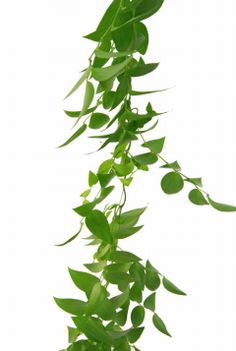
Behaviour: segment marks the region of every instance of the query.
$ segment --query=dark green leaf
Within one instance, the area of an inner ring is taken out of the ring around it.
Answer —
[[[86,303],[80,300],[70,299],[66,299],[54,298],[55,301],[58,306],[64,311],[73,315],[82,315],[87,312],[87,307]]]
[[[224,204],[213,201],[210,197],[209,195],[208,198],[208,199],[211,206],[215,209],[219,211],[226,212],[232,212],[236,211],[236,207],[231,205]]]
[[[85,220],[87,228],[90,230],[92,234],[96,236],[100,239],[108,243],[112,243],[113,242],[112,233],[111,235],[109,224],[106,217],[105,216],[101,211],[97,210],[93,210],[86,216],[86,220]]]
[[[139,326],[143,323],[145,315],[145,311],[143,307],[141,306],[136,306],[132,311],[131,315],[131,319],[132,323],[135,328]]]
[[[158,289],[161,283],[161,281],[157,270],[153,267],[149,261],[147,261],[146,268],[146,286],[149,290],[154,291]]]
[[[123,251],[115,251],[111,256],[111,260],[115,262],[122,262],[120,263],[129,262],[137,262],[141,260],[140,258],[133,254],[129,252]]]
[[[129,58],[127,59],[121,63],[120,63],[110,66],[102,68],[94,68],[92,72],[93,72],[93,78],[98,81],[105,81],[109,79],[117,76],[121,74],[124,70],[126,66],[130,63],[131,59]]]
[[[132,77],[137,77],[145,75],[150,73],[156,69],[158,67],[159,63],[152,63],[148,64],[138,65],[134,68],[129,69],[127,73]]]
[[[156,328],[161,332],[166,335],[171,337],[171,336],[168,331],[164,323],[160,317],[156,314],[154,314],[153,317],[153,323]]]
[[[161,182],[161,186],[163,191],[167,194],[169,195],[171,194],[175,194],[179,192],[183,189],[184,185],[184,182],[182,178],[178,173],[174,172],[170,172],[164,176]]]
[[[76,271],[69,268],[69,272],[72,279],[74,283],[80,290],[84,291],[87,295],[88,296],[90,296],[92,290],[95,284],[99,283],[99,279],[95,276],[88,273]]]
[[[187,294],[185,293],[178,288],[171,282],[166,278],[164,277],[162,282],[164,287],[165,287],[165,289],[174,294],[181,295],[185,296]]]
[[[148,47],[149,41],[149,36],[148,31],[146,27],[143,23],[139,22],[135,22],[137,23],[134,23],[135,28],[137,37],[139,38],[139,43],[137,44],[136,42],[136,47],[137,51],[141,53],[143,56],[146,52]]]
[[[114,351],[131,351],[131,348],[128,342],[124,341],[126,342],[123,342],[115,347]]]
[[[140,289],[139,285],[136,283],[135,282],[130,291],[130,299],[133,301],[137,301],[135,302],[141,303],[142,301],[142,289]]]
[[[82,134],[84,133],[87,128],[87,126],[88,125],[84,124],[66,141],[66,142],[59,146],[59,148],[63,147],[69,144],[77,138]]]
[[[93,113],[90,120],[89,125],[90,128],[93,129],[98,129],[102,127],[108,123],[110,119],[106,114],[102,113]]]
[[[112,107],[114,100],[115,96],[115,92],[113,91],[108,91],[110,92],[105,93],[103,97],[103,105],[104,109],[110,109]]]
[[[163,146],[164,146],[165,138],[161,138],[161,139],[152,140],[144,143],[142,146],[151,149],[149,150],[155,154],[158,154],[162,152]]]
[[[144,302],[144,306],[145,308],[150,310],[154,312],[155,311],[156,299],[156,294],[155,292],[153,293],[146,298]]]
[[[206,205],[210,204],[208,202],[205,198],[201,191],[197,189],[193,189],[189,194],[189,199],[193,204],[200,205]]]
[[[106,344],[113,344],[113,338],[106,332],[104,327],[103,326],[97,319],[93,318],[83,317],[82,316],[76,320],[76,324],[79,328],[88,338],[88,339],[100,341],[105,343]]]
[[[139,328],[131,329],[128,335],[129,342],[133,343],[132,344],[136,342],[141,336],[142,332],[143,334],[144,328],[145,327],[141,327]]]
[[[144,153],[146,154],[142,154],[134,156],[133,159],[138,163],[142,165],[150,165],[156,163],[158,160],[157,156],[153,153]]]

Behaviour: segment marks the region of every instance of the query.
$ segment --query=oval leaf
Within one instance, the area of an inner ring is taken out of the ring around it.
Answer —
[[[189,194],[189,199],[193,204],[198,205],[209,205],[208,201],[205,198],[201,191],[197,189],[193,189]]]
[[[165,287],[165,289],[174,294],[186,296],[186,293],[185,293],[178,288],[171,282],[166,278],[164,277],[162,282],[164,287]]]
[[[100,239],[108,243],[112,243],[113,241],[112,235],[110,231],[110,227],[106,217],[105,216],[101,211],[97,210],[92,210],[87,216],[85,221],[86,223],[87,228],[89,229],[91,233]]]
[[[93,113],[90,119],[89,126],[92,129],[98,129],[102,127],[109,122],[110,119],[109,118],[106,114],[102,113]]]
[[[160,317],[156,314],[154,314],[153,317],[153,323],[156,328],[161,332],[166,335],[171,337],[171,336],[168,331],[164,323]]]
[[[183,189],[184,185],[183,179],[182,179],[181,175],[175,172],[170,172],[164,176],[161,182],[161,186],[163,191],[167,194],[169,195],[171,194],[175,194],[179,192]]]
[[[211,206],[215,209],[219,211],[226,212],[234,212],[236,211],[236,207],[234,206],[220,203],[213,201],[208,195],[208,199]]]

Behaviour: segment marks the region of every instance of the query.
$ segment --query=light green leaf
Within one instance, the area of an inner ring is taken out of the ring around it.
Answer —
[[[143,323],[145,315],[145,311],[143,307],[141,306],[137,306],[132,310],[131,315],[131,320],[134,328],[138,327]]]
[[[144,143],[142,146],[151,149],[149,150],[155,154],[157,154],[161,153],[164,145],[165,140],[165,136],[164,138],[152,140]]]
[[[82,315],[86,313],[87,309],[87,304],[84,302],[80,300],[70,299],[66,299],[54,298],[55,301],[58,306],[64,311],[73,315]]]
[[[169,195],[178,193],[179,192],[183,189],[184,185],[184,182],[182,178],[178,173],[174,172],[170,172],[164,176],[161,182],[161,186],[163,191],[167,194]]]
[[[187,294],[185,293],[178,288],[171,282],[166,278],[164,277],[162,281],[163,285],[165,288],[165,289],[174,294],[181,295],[185,296]]]
[[[120,225],[133,226],[137,223],[140,217],[144,212],[146,210],[146,206],[145,208],[140,208],[128,211],[123,213],[117,218],[120,224]]]
[[[153,317],[153,323],[154,325],[159,331],[168,336],[171,337],[171,336],[168,331],[164,323],[160,317],[156,314],[154,314]]]
[[[197,189],[192,189],[194,190],[190,191],[189,195],[189,199],[193,204],[198,205],[209,205],[208,201],[205,198],[201,191]]]
[[[102,127],[108,123],[110,119],[106,114],[102,113],[93,113],[91,116],[89,124],[89,128],[94,129],[98,129]]]
[[[93,100],[94,96],[94,88],[93,84],[89,81],[87,81],[86,86],[84,98],[84,100],[81,112],[76,123],[77,123],[82,116],[86,113],[90,106]]]
[[[154,312],[155,311],[156,299],[156,294],[155,292],[153,293],[146,298],[144,302],[144,306],[145,308],[150,310]]]
[[[219,211],[226,212],[235,212],[236,210],[236,206],[229,205],[216,202],[211,199],[209,195],[208,198],[208,199],[211,206],[215,209]]]
[[[129,262],[137,262],[141,260],[139,257],[129,252],[123,251],[115,251],[111,256],[111,260],[115,262],[122,262],[120,263]]]
[[[125,98],[129,92],[131,81],[130,83],[130,78],[125,75],[121,78],[121,79],[115,94],[114,99],[112,106],[112,109],[116,108]]]
[[[93,210],[86,216],[86,220],[85,220],[87,228],[91,231],[91,233],[100,239],[108,243],[112,243],[113,239],[112,235],[110,231],[110,227],[106,217],[105,216],[101,211],[97,210]]]
[[[144,95],[150,94],[163,92],[168,90],[168,88],[166,89],[157,90],[145,91],[137,91],[133,90],[131,91],[131,95],[135,96]]]
[[[181,171],[181,168],[178,162],[176,161],[172,162],[174,163],[169,163],[162,166],[159,168],[170,168],[176,171]]]
[[[84,265],[88,270],[94,273],[98,273],[102,271],[106,265],[106,261],[101,261],[96,263],[84,264]]]
[[[142,165],[150,165],[156,163],[158,161],[158,157],[153,153],[144,153],[146,154],[142,154],[134,156],[133,159],[138,163]]]
[[[134,165],[132,161],[130,159],[128,162],[119,164],[115,163],[114,166],[113,165],[115,171],[119,177],[127,176],[132,173],[134,169]]]
[[[79,328],[75,328],[69,327],[67,328],[68,330],[68,342],[70,343],[74,343],[76,341],[78,337],[81,333],[78,329]]]
[[[89,186],[92,187],[92,186],[97,184],[98,180],[97,176],[91,171],[89,171],[89,175],[88,180]]]
[[[100,58],[109,59],[111,58],[124,57],[129,55],[133,53],[128,51],[122,52],[108,52],[98,49],[95,50],[95,55]]]
[[[100,282],[94,285],[90,295],[89,298],[88,302],[87,311],[90,313],[95,313],[99,307],[104,301],[107,296],[107,292],[105,288],[106,287],[101,286]]]
[[[126,291],[119,295],[114,297],[110,300],[114,308],[116,309],[123,306],[128,300],[129,298],[129,289],[126,290]]]
[[[94,68],[92,72],[93,76],[94,79],[98,81],[105,81],[112,78],[117,76],[121,74],[124,70],[127,65],[131,62],[131,58],[129,58],[127,59],[121,63],[106,67],[102,68]]]
[[[87,296],[90,296],[92,290],[95,284],[99,283],[99,279],[95,276],[91,274],[83,272],[76,271],[69,268],[69,273],[76,287],[85,292]]]
[[[152,63],[148,64],[138,65],[134,68],[129,69],[127,73],[132,77],[137,77],[145,75],[150,73],[156,69],[158,67],[159,63]]]
[[[66,96],[64,99],[66,99],[76,91],[84,82],[89,76],[90,72],[90,68],[86,69],[86,70],[78,81]]]
[[[70,238],[61,244],[58,244],[54,246],[60,247],[64,246],[68,244],[77,238],[78,236],[81,232],[83,228],[83,224],[82,222],[79,230],[75,235],[74,235]]]
[[[66,141],[66,142],[59,146],[59,148],[61,148],[69,144],[77,138],[82,134],[84,133],[87,128],[87,126],[88,125],[84,124]]]

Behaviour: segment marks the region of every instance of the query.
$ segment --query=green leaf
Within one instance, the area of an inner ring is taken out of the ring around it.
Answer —
[[[144,306],[145,308],[150,310],[154,312],[155,311],[156,299],[156,294],[155,292],[153,293],[146,298],[144,302]]]
[[[146,286],[149,290],[154,291],[158,289],[161,283],[161,281],[157,270],[153,267],[149,261],[147,261],[146,268]]]
[[[93,343],[87,340],[80,340],[76,342],[75,342],[66,350],[63,351],[97,351],[97,347],[93,345]]]
[[[145,315],[145,311],[143,307],[141,306],[136,306],[132,311],[131,315],[131,319],[132,323],[135,328],[139,326],[143,323]]]
[[[120,6],[121,0],[113,0],[113,1],[106,11],[99,24],[95,32],[85,36],[85,38],[96,41],[100,41],[101,38],[106,34],[113,23],[120,9]]]
[[[90,296],[92,290],[95,284],[99,283],[99,279],[95,276],[85,272],[81,272],[73,270],[69,268],[69,273],[72,279],[72,280],[76,286],[76,287],[85,292],[87,296]]]
[[[135,234],[143,228],[143,226],[132,227],[120,226],[119,226],[118,230],[114,232],[113,233],[114,237],[118,239],[124,239],[131,236]]]
[[[59,146],[59,148],[61,148],[69,144],[77,138],[82,134],[84,133],[87,128],[87,126],[88,125],[84,124],[66,141],[66,142]]]
[[[127,283],[130,283],[132,280],[130,276],[126,273],[122,272],[114,272],[116,271],[110,272],[109,271],[104,273],[104,277],[109,283],[118,285],[124,283],[125,283],[125,287],[127,287]]]
[[[99,174],[98,172],[97,176],[100,184],[102,188],[106,187],[114,177],[114,174],[113,173],[109,174]]]
[[[88,68],[88,70],[87,68],[81,77],[78,81],[66,96],[64,99],[66,99],[76,91],[84,82],[88,77],[90,73],[90,68]]]
[[[115,96],[115,92],[114,91],[110,91],[106,93],[105,93],[103,97],[103,105],[104,109],[108,109],[107,110],[111,108],[113,104]],[[111,123],[110,121],[109,125]],[[107,128],[109,126],[108,124]]]
[[[176,161],[172,162],[174,163],[169,163],[162,166],[159,168],[168,168],[168,169],[170,168],[176,171],[181,171],[181,168],[178,162]]]
[[[146,142],[141,146],[148,148],[149,148],[152,153],[157,154],[161,153],[164,145],[165,140],[165,136],[164,138],[153,140]]]
[[[195,185],[196,186],[201,187],[203,186],[202,179],[203,178],[188,178],[184,181],[186,181]]]
[[[136,283],[135,282],[130,291],[130,299],[133,301],[137,301],[135,302],[141,303],[142,301],[142,289],[140,289],[139,285]]]
[[[114,307],[113,306],[111,301],[107,299],[105,299],[102,304],[99,305],[97,311],[97,315],[104,320],[114,320],[116,317],[116,312]]]
[[[76,342],[76,341],[78,337],[81,333],[78,329],[79,328],[75,328],[70,327],[66,328],[68,329],[68,341],[69,343],[73,343]]]
[[[129,252],[123,251],[115,251],[111,256],[111,260],[115,262],[122,262],[120,263],[129,262],[137,262],[142,260],[137,256]]]
[[[193,204],[198,205],[209,205],[208,201],[205,198],[201,191],[197,189],[192,189],[194,190],[190,191],[189,195],[189,199]]]
[[[100,305],[102,304],[107,296],[107,292],[105,288],[106,287],[101,286],[100,282],[94,285],[93,288],[89,297],[88,303],[87,310],[89,313],[95,313]]]
[[[91,171],[89,171],[88,183],[91,188],[92,186],[97,184],[98,180],[97,176]]]
[[[184,185],[184,182],[182,178],[178,173],[174,172],[170,172],[164,176],[161,182],[161,186],[163,191],[167,194],[169,195],[178,193],[179,192],[183,189]]]
[[[96,205],[96,202],[94,201],[89,203],[88,203],[84,205],[79,206],[79,207],[73,209],[76,213],[83,217],[86,217],[89,213],[89,212],[93,210],[93,209]]]
[[[55,301],[58,306],[64,311],[73,315],[82,315],[86,313],[87,309],[87,304],[81,300],[69,299],[54,298]]]
[[[119,84],[115,94],[114,99],[112,106],[112,109],[116,108],[125,98],[129,92],[130,84],[130,78],[125,75],[124,75],[121,80]]]
[[[137,23],[134,23],[135,28],[137,37],[140,37],[140,44],[142,44],[137,47],[138,52],[140,52],[143,56],[146,52],[148,47],[149,41],[149,36],[147,28],[144,24],[140,22],[135,22]]]
[[[185,293],[178,288],[171,282],[166,278],[164,277],[162,281],[163,285],[165,288],[165,289],[174,294],[186,296],[186,293]]]
[[[93,235],[94,235],[100,239],[108,243],[112,243],[113,242],[113,238],[111,233],[110,230],[109,224],[106,217],[105,216],[101,211],[97,210],[92,210],[86,217],[86,218],[85,222],[87,227]]]
[[[98,273],[102,271],[106,265],[106,261],[101,261],[96,263],[84,264],[84,265],[88,270],[94,273]]]
[[[100,49],[96,49],[95,51],[95,55],[100,58],[108,59],[113,58],[121,57],[125,57],[133,53],[128,51],[120,52],[107,52]]]
[[[65,112],[67,116],[74,118],[79,117],[81,113],[81,111],[72,111],[64,110],[64,112]],[[88,109],[84,114],[85,115],[89,114],[93,112],[97,109],[97,106],[95,106],[93,107]]]
[[[86,113],[92,102],[94,97],[94,89],[93,84],[89,81],[87,81],[86,86],[84,98],[83,105],[81,111],[81,112],[76,123],[77,123],[82,116]]]
[[[159,331],[168,336],[171,337],[171,336],[168,331],[164,323],[160,317],[155,313],[153,316],[153,323],[154,325]]]
[[[92,72],[93,76],[94,79],[98,81],[105,81],[112,78],[120,75],[124,70],[127,65],[131,62],[131,58],[129,58],[127,59],[121,63],[117,64],[102,68],[94,68]]]
[[[114,308],[116,309],[123,306],[129,299],[129,289],[126,290],[126,291],[119,295],[114,297],[110,300]]]
[[[134,169],[134,165],[132,161],[130,159],[128,162],[119,164],[115,163],[113,167],[118,176],[123,177],[123,176],[127,176],[132,173]]]
[[[211,206],[215,209],[219,211],[226,212],[232,212],[236,211],[236,207],[231,205],[224,204],[213,201],[210,197],[209,195],[208,198],[208,199]]]
[[[142,290],[144,290],[145,284],[145,271],[143,265],[137,262],[136,262],[132,264],[129,270],[131,276],[135,282],[139,287]]]
[[[129,342],[133,344],[134,343],[140,338],[144,330],[144,327],[140,327],[140,328],[131,329],[128,335]]]
[[[150,73],[156,69],[158,67],[159,63],[152,63],[148,64],[138,65],[134,68],[129,69],[127,73],[132,77],[137,77],[145,75]]]
[[[144,212],[146,210],[146,206],[145,208],[140,208],[128,211],[121,214],[117,219],[119,221],[120,225],[132,226],[136,225],[140,217]]]
[[[89,124],[89,127],[92,129],[98,129],[102,127],[108,123],[110,119],[106,114],[102,113],[93,113],[91,116]]]
[[[58,244],[54,246],[60,247],[64,246],[68,244],[77,238],[78,236],[81,232],[83,228],[83,224],[82,222],[79,230],[75,235],[74,235],[70,238],[61,244]]]
[[[150,165],[156,163],[158,160],[157,156],[153,153],[144,153],[146,154],[142,154],[134,156],[133,159],[138,163],[142,165]]]
[[[138,91],[132,90],[130,94],[133,96],[145,95],[150,94],[163,92],[169,90],[167,89],[162,89],[160,90],[143,91]]]
[[[114,351],[131,351],[131,348],[128,342],[124,341],[126,342],[123,342],[115,347]]]

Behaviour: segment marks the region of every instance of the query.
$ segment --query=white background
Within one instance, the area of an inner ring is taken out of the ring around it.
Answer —
[[[59,0],[23,1],[9,0],[1,4],[1,127],[0,131],[1,169],[1,243],[0,247],[1,273],[1,349],[5,351],[17,350],[56,351],[66,346],[66,325],[70,318],[54,305],[51,297],[77,297],[77,291],[68,277],[67,265],[80,270],[83,263],[89,262],[92,250],[84,247],[81,239],[64,248],[54,248],[54,244],[67,238],[77,230],[79,217],[70,209],[79,204],[79,195],[86,187],[88,169],[95,171],[100,161],[108,156],[108,150],[87,157],[84,153],[95,150],[97,143],[83,138],[63,150],[55,147],[71,134],[72,121],[61,112],[63,108],[79,108],[81,104],[80,93],[63,104],[62,99],[79,76],[79,71],[85,67],[87,58],[94,47],[94,43],[81,39],[83,35],[93,30],[109,2],[105,0]],[[135,82],[137,88],[160,88],[177,86],[168,92],[152,96],[153,106],[161,111],[171,110],[168,116],[162,117],[155,137],[167,136],[164,154],[169,161],[177,159],[188,176],[203,176],[205,188],[216,201],[236,204],[236,143],[235,138],[236,24],[235,20],[236,8],[235,1],[205,0],[167,0],[160,12],[154,17],[146,21],[150,31],[150,47],[146,60],[162,62],[159,69],[153,74]],[[236,279],[235,236],[236,214],[221,213],[207,207],[201,208],[188,203],[186,188],[180,195],[168,197],[161,192],[159,184],[163,172],[154,166],[149,174],[141,173],[130,188],[127,209],[150,203],[144,217],[145,229],[133,239],[127,241],[123,246],[152,261],[166,276],[188,293],[188,297],[177,297],[161,290],[157,302],[157,309],[173,336],[172,340],[158,333],[146,318],[147,330],[139,344],[142,351],[155,350],[170,351],[235,350],[236,344],[235,334],[236,316],[235,309]]]

